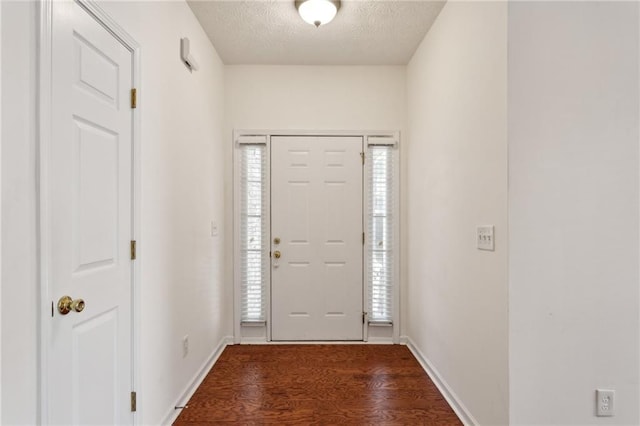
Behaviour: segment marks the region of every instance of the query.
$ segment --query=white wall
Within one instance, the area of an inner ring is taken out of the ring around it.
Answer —
[[[138,112],[141,116],[141,220],[138,265],[142,266],[140,285],[140,363],[138,395],[139,420],[145,424],[158,424],[174,412],[173,407],[189,383],[223,338],[231,333],[231,324],[224,298],[224,236],[210,237],[210,220],[223,221],[223,141],[221,135],[223,111],[223,65],[188,6],[183,2],[161,2],[143,3],[104,2],[99,4],[141,44],[142,57]],[[35,310],[24,307],[37,306],[35,210],[35,75],[35,24],[34,3],[2,3],[2,61],[5,65],[10,57],[12,66],[2,70],[2,229],[2,265],[2,364],[3,388],[13,390],[2,394],[2,424],[37,424],[37,318]],[[188,36],[202,69],[191,74],[179,60],[179,38]],[[190,335],[190,354],[182,358],[182,336]]]
[[[405,68],[401,66],[226,66],[226,121],[227,131],[231,129],[330,130],[396,130],[404,127],[405,113]]]
[[[225,66],[225,129],[224,136],[226,167],[225,171],[226,229],[226,253],[233,253],[232,201],[233,186],[232,169],[232,130],[361,130],[404,130],[406,116],[405,67],[399,66]],[[232,257],[228,257],[225,270],[225,282],[231,282],[233,278]]]
[[[2,341],[0,338],[0,422],[2,418],[2,367]],[[2,103],[0,102],[0,187],[1,189],[2,175],[1,149],[2,133]],[[2,99],[2,32],[0,28],[0,99]],[[1,284],[2,280],[1,278],[2,274],[2,248],[0,243],[0,306],[2,306],[2,288]],[[2,199],[0,196],[0,241],[2,241]],[[2,3],[0,3],[0,27],[2,22]],[[0,331],[2,328],[2,316],[0,313]]]
[[[35,48],[36,44],[35,23],[35,3],[2,1],[1,41],[2,64],[12,64],[2,68],[2,203],[2,281],[1,285],[2,347],[1,365],[2,385],[2,424],[36,424],[38,419],[37,382],[38,351],[37,316],[34,307],[39,306],[37,279],[36,239],[35,98]]]
[[[225,294],[223,236],[210,237],[211,220],[223,222],[223,141],[221,132],[223,113],[223,63],[185,2],[144,2],[136,3],[104,2],[103,7],[140,43],[142,50],[142,85],[139,99],[142,117],[142,219],[140,251],[142,265],[141,300],[141,386],[139,398],[143,424],[158,424],[173,408],[182,391],[224,337],[231,334],[231,323],[226,312]],[[189,37],[193,54],[201,68],[191,74],[179,58],[180,37]],[[190,338],[190,354],[182,358],[182,337],[188,334]]]
[[[628,425],[640,423],[639,360],[638,221],[639,217],[638,38],[638,4],[634,2],[512,2],[509,9],[509,270],[511,423],[518,425],[541,424],[607,424]],[[616,389],[616,416],[606,419],[594,417],[596,387]]]
[[[2,33],[1,29],[2,19],[2,3],[0,3],[0,100],[2,99]],[[2,418],[2,367],[2,341],[0,338],[0,422]],[[0,187],[1,189],[2,175],[2,164],[1,160],[2,156],[1,144],[2,138],[2,102],[0,101]],[[2,250],[1,243],[0,245],[0,306],[2,306],[2,284],[1,286],[2,278],[2,255],[1,257]],[[2,199],[0,196],[0,241],[2,241]],[[2,316],[0,313],[0,330],[2,330]]]
[[[486,425],[499,425],[508,423],[507,196],[507,79],[507,2],[448,2],[408,65],[407,76],[408,110],[408,207],[408,285],[403,297],[404,329],[412,344],[451,390],[464,417]],[[495,225],[495,252],[477,251],[475,243],[476,225]]]

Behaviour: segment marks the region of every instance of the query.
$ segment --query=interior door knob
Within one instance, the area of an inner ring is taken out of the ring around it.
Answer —
[[[71,309],[79,313],[83,311],[85,307],[85,303],[83,299],[75,299],[71,304]]]
[[[83,299],[73,299],[69,296],[65,295],[59,299],[58,304],[58,310],[60,314],[65,315],[69,313],[70,311],[81,312],[85,309],[85,303]]]
[[[279,259],[281,256],[281,255],[280,251],[275,251],[274,253],[274,257],[275,259]]]

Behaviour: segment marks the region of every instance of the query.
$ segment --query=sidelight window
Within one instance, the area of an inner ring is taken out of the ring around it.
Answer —
[[[266,320],[265,309],[265,288],[268,277],[267,237],[268,233],[266,215],[267,206],[266,193],[266,178],[267,156],[265,143],[258,143],[250,137],[246,143],[241,142],[239,151],[240,209],[240,267],[241,297],[241,322],[262,322]]]
[[[396,243],[398,238],[396,225],[397,217],[397,182],[396,163],[397,147],[394,139],[387,137],[368,137],[367,208],[367,234],[368,238],[365,255],[366,261],[366,277],[368,288],[368,310],[370,323],[392,323],[393,319],[394,283],[396,279],[396,262],[397,254]]]

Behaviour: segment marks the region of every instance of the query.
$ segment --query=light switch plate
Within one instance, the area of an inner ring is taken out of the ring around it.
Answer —
[[[494,251],[494,225],[487,225],[483,226],[477,226],[477,248],[480,250]]]

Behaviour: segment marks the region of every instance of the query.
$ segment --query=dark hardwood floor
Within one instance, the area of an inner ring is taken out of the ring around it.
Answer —
[[[211,424],[303,424],[331,425],[354,424],[387,425],[461,425],[457,417],[406,346],[392,345],[237,345],[227,347],[174,424],[187,426]]]

